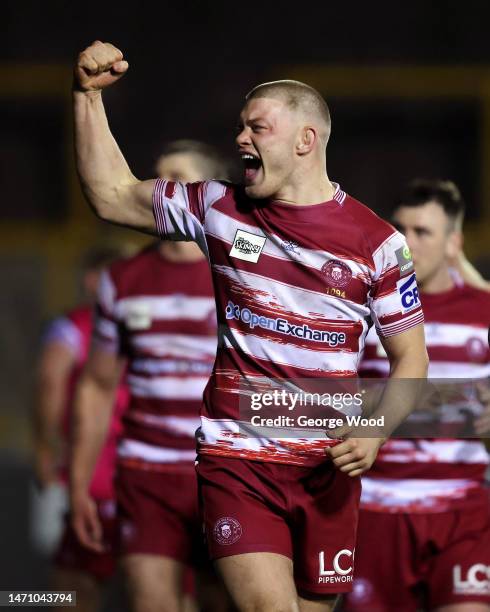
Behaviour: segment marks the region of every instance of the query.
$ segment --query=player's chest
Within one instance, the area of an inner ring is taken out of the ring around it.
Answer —
[[[335,299],[362,304],[366,303],[371,284],[369,266],[362,256],[348,246],[339,235],[333,235],[331,229],[320,227],[311,227],[304,224],[291,224],[283,226],[259,225],[236,221],[228,224],[225,232],[223,226],[218,233],[211,230],[212,235],[208,242],[215,280],[219,286],[228,285],[239,291],[251,288],[257,292],[268,292],[273,285],[277,290],[282,286],[281,294],[289,287],[292,295],[298,290],[303,291],[303,299],[317,301],[322,295],[326,300]]]

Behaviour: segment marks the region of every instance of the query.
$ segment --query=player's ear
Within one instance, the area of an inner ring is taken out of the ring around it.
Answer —
[[[463,246],[463,233],[457,230],[455,230],[450,233],[447,243],[446,248],[446,253],[447,257],[451,258],[455,258],[462,252]]]
[[[317,135],[315,131],[312,127],[304,127],[300,131],[297,143],[296,148],[298,155],[304,155],[310,153],[313,149],[315,145],[317,139]]]

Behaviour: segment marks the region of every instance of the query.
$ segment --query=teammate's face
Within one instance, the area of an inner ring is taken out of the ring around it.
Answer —
[[[174,154],[161,156],[157,161],[156,166],[157,175],[161,178],[178,182],[190,183],[210,179],[205,174],[204,170],[195,155],[191,153],[176,153]]]
[[[407,207],[401,206],[394,212],[393,219],[394,226],[405,235],[407,243],[411,251],[418,281],[421,286],[435,276],[443,268],[448,265],[448,259],[456,255],[459,233],[453,228],[450,220],[440,205],[434,202],[429,202],[421,206]]]
[[[299,129],[297,120],[292,112],[282,101],[268,98],[254,98],[247,102],[240,116],[236,141],[244,167],[244,182],[247,195],[253,198],[273,198],[288,183],[296,166],[295,148]]]

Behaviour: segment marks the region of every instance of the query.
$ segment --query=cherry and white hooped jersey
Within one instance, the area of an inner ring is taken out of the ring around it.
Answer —
[[[381,448],[377,459],[368,476],[363,477],[363,491],[360,506],[369,510],[385,512],[441,512],[480,497],[482,485],[489,460],[485,445],[478,439],[391,439]],[[490,293],[458,283],[449,291],[436,294],[421,294],[421,301],[424,309],[426,342],[429,356],[429,377],[433,379],[481,379],[490,377],[490,350],[488,344],[488,337],[490,322]],[[389,369],[388,361],[377,336],[369,331],[359,373],[366,377],[387,376]],[[468,398],[468,408],[472,400],[470,392]]]
[[[129,408],[123,419],[124,433],[118,449],[119,462],[125,465],[145,469],[164,470],[169,464],[184,463],[192,465],[195,459],[195,432],[200,423],[199,416],[203,400],[203,391],[211,373],[216,353],[216,316],[209,262],[205,258],[194,262],[172,262],[164,258],[155,245],[131,258],[115,262],[102,277],[98,295],[94,340],[104,350],[118,353],[127,358],[127,380],[131,395]]]
[[[279,202],[248,199],[240,187],[216,181],[186,185],[157,179],[153,195],[154,214],[158,233],[163,238],[195,240],[210,257],[215,291],[218,321],[218,354],[212,376],[206,388],[198,440],[200,453],[311,466],[325,459],[325,447],[335,441],[317,438],[300,439],[256,438],[244,434],[239,428],[239,388],[242,381],[301,378],[356,377],[360,354],[371,322],[384,337],[397,334],[423,322],[413,266],[403,237],[368,208],[349,196],[337,186],[332,201],[307,206],[293,206]]]

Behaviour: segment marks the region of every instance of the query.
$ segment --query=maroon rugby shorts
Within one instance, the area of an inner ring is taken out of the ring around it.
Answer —
[[[168,557],[189,565],[198,566],[203,562],[204,546],[198,506],[197,481],[193,464],[162,466],[161,471],[119,466],[116,481],[116,492],[118,507],[119,533],[119,551],[121,555],[134,554],[149,554]]]
[[[343,611],[348,612],[415,612],[422,607],[430,610],[447,605],[472,602],[482,602],[490,604],[490,506],[487,492],[479,504],[472,504],[466,509],[437,513],[392,514],[362,510],[360,514],[353,590],[345,599]]]
[[[209,553],[212,559],[253,552],[271,552],[284,555],[293,560],[296,585],[300,593],[318,595],[350,591],[352,585],[356,533],[360,492],[360,479],[347,476],[338,470],[327,460],[316,468],[205,455],[200,455],[197,468],[204,526]]]

